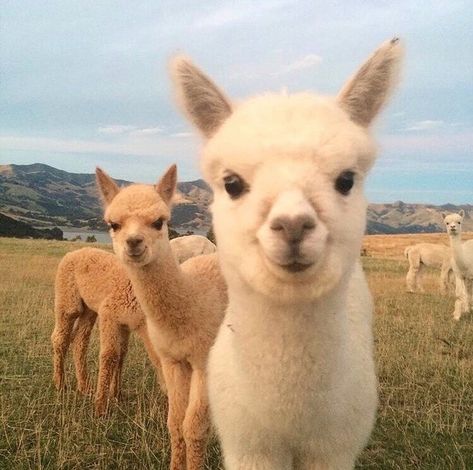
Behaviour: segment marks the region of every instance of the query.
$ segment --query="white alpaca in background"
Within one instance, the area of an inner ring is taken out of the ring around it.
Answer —
[[[419,243],[405,248],[404,253],[409,263],[409,269],[406,278],[407,292],[414,292],[417,290],[423,292],[424,290],[420,284],[421,273],[425,267],[440,268],[440,287],[441,293],[445,294],[448,290],[449,275],[452,270],[451,259],[451,251],[449,247],[444,245],[429,243]]]
[[[444,220],[450,241],[452,253],[452,264],[456,279],[456,295],[455,308],[453,314],[454,320],[459,320],[462,314],[468,312],[473,306],[473,240],[462,242],[461,238],[462,230],[462,224],[465,213],[462,209],[458,214],[454,214],[444,215]]]
[[[181,263],[192,257],[205,254],[213,254],[217,249],[214,243],[213,243],[207,238],[201,235],[188,235],[175,238],[170,241],[170,245],[175,256],[178,262]]]
[[[375,147],[368,128],[395,85],[401,53],[398,39],[383,44],[345,86],[336,99],[303,94],[266,94],[234,106],[210,79],[185,58],[177,58],[173,64],[173,74],[179,97],[185,111],[207,140],[202,153],[202,170],[214,193],[212,211],[220,261],[229,288],[229,305],[209,358],[209,393],[212,416],[221,440],[226,468],[233,470],[350,469],[369,438],[374,422],[377,403],[377,384],[373,358],[372,301],[359,261],[361,243],[366,223],[366,202],[363,192],[364,178],[374,161]]]

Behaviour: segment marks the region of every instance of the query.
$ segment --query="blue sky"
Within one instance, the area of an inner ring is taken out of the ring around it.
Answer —
[[[395,201],[445,203],[473,203],[473,10],[469,1],[326,1],[306,0],[172,1],[30,0],[7,0],[3,2],[0,35],[0,163],[45,163],[69,171],[91,173],[98,164],[117,177],[130,180],[151,182],[172,162],[178,163],[181,181],[199,178],[198,159],[199,139],[174,105],[167,70],[168,59],[176,52],[186,52],[235,99],[265,91],[287,89],[291,92],[311,90],[324,94],[335,94],[347,78],[381,42],[398,35],[405,43],[406,57],[402,82],[396,95],[375,126],[380,149],[379,158],[367,182],[368,198],[375,203]]]

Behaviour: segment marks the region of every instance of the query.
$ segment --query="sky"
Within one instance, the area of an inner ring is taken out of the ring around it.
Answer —
[[[377,121],[374,130],[379,146],[379,157],[366,183],[367,197],[371,202],[473,203],[473,9],[469,0],[397,1],[240,0],[236,1],[130,0],[5,0],[2,4],[0,35],[0,164],[26,164],[39,162],[72,172],[92,173],[98,164],[116,178],[153,183],[169,164],[177,163],[181,182],[200,178],[198,154],[202,142],[175,106],[167,68],[172,55],[185,52],[219,84],[236,101],[266,91],[311,91],[332,96],[380,43],[397,35],[402,38],[406,51],[401,83],[392,100]]]

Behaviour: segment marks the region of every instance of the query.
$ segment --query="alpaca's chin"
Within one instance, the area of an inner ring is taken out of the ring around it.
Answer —
[[[343,262],[337,258],[328,254],[312,264],[295,263],[286,265],[281,265],[273,262],[262,254],[241,258],[238,262],[238,266],[233,265],[229,268],[238,274],[248,288],[266,297],[271,298],[280,303],[310,302],[328,293],[335,288],[342,278],[345,269]]]

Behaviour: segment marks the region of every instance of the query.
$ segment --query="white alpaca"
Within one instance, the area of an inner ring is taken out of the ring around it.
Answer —
[[[456,295],[455,308],[453,314],[454,320],[459,320],[462,314],[468,312],[473,306],[473,240],[469,240],[465,242],[461,242],[462,224],[465,213],[462,209],[458,214],[454,214],[444,215],[444,220],[450,241],[452,253],[452,264],[456,279]]]
[[[424,291],[419,281],[420,275],[424,267],[440,268],[440,287],[441,293],[446,293],[448,289],[449,274],[452,270],[451,261],[451,252],[450,248],[444,245],[429,243],[419,243],[405,248],[404,253],[409,263],[409,269],[406,278],[406,283],[408,292],[414,292],[418,290],[422,292]]]
[[[181,263],[192,257],[203,254],[210,254],[215,252],[217,248],[216,248],[215,244],[205,237],[200,235],[189,235],[175,238],[170,241],[170,244],[174,254],[178,262]]]
[[[212,416],[221,440],[226,468],[234,470],[349,469],[368,440],[374,423],[377,404],[376,378],[373,357],[372,320],[372,300],[358,259],[366,221],[366,202],[363,193],[363,181],[374,160],[375,148],[368,127],[393,88],[401,55],[401,47],[395,39],[382,45],[334,99],[305,94],[281,95],[267,94],[234,106],[210,80],[186,58],[177,58],[173,64],[173,73],[179,97],[187,114],[207,140],[202,153],[202,170],[214,193],[212,211],[220,261],[229,288],[229,305],[209,358],[209,393]]]

